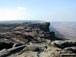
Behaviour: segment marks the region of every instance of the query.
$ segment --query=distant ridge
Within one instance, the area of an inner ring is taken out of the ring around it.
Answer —
[[[3,23],[20,23],[27,22],[38,23],[42,23],[46,21],[38,20],[9,20],[7,21],[0,21],[1,25]]]

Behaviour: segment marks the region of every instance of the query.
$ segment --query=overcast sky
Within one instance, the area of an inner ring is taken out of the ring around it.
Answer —
[[[54,21],[76,21],[76,0],[0,0],[0,21],[5,20],[39,20]]]

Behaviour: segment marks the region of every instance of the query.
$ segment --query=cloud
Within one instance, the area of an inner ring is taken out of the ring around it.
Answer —
[[[28,14],[25,8],[23,7],[19,7],[21,6],[11,9],[10,8],[6,9],[0,9],[0,20],[20,20],[21,18],[21,20],[26,18],[28,15]]]
[[[25,10],[25,8],[23,7],[18,6],[17,8],[20,10]]]

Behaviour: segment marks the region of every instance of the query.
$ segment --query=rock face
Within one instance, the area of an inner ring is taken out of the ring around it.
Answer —
[[[49,28],[50,24],[49,22],[43,23],[38,23],[24,22],[25,23],[21,23],[7,24],[0,24],[0,57],[59,57],[59,55],[62,51],[61,49],[65,50],[63,51],[65,52],[70,50],[76,53],[76,48],[73,46],[76,46],[76,41],[68,40],[60,40],[60,39],[56,37],[54,32],[51,32]],[[57,47],[54,47],[55,45]],[[52,46],[53,44],[54,46]]]

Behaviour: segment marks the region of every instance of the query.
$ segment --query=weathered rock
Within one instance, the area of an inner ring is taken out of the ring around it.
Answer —
[[[38,52],[27,51],[19,55],[16,56],[18,57],[38,57]]]
[[[60,51],[56,51],[59,50],[53,47],[49,47],[49,45],[47,49],[43,49],[45,50],[42,52],[30,51],[25,51],[21,54],[20,54],[16,57],[22,57],[20,56],[27,57],[59,57]]]
[[[23,45],[20,43],[16,43],[12,46],[15,47],[17,47]]]
[[[50,22],[42,23],[32,23],[24,22],[26,23],[15,24],[17,23],[14,24],[3,25],[7,27],[7,26],[12,29],[9,30],[9,33],[5,32],[4,36],[5,34],[5,39],[6,37],[9,41],[14,42],[27,43],[31,41],[38,42],[42,41],[43,40],[39,40],[35,38],[42,38],[46,39],[55,40],[55,36],[54,32],[50,32],[49,25],[50,27]],[[12,25],[12,27],[10,26]],[[15,25],[15,26],[14,27],[14,25]],[[11,40],[10,41],[10,39],[11,39]]]
[[[19,53],[22,53],[26,51],[34,51],[39,52],[43,52],[46,47],[47,49],[47,44],[46,43],[34,44],[31,43],[30,45],[26,45],[26,47]]]
[[[60,41],[62,40],[59,41],[59,39],[55,37],[55,33],[54,32],[50,32],[49,25],[50,27],[50,23],[49,22],[43,23],[29,23],[25,22],[27,23],[9,24],[11,25],[8,24],[1,27],[4,28],[0,34],[3,32],[3,36],[1,36],[1,39],[4,35],[5,36],[3,41],[4,42],[0,43],[1,50],[0,53],[0,57],[16,57],[16,56],[20,57],[24,56],[22,57],[58,57],[59,54],[63,48],[65,49],[63,50],[68,50],[70,47],[71,49],[70,50],[75,51],[75,48],[71,48],[73,47],[71,46],[76,46],[76,42],[71,40],[64,40]],[[51,45],[50,44],[52,40],[53,42],[51,43],[57,47],[54,47]],[[9,41],[14,43],[15,44],[6,43]],[[9,40],[6,42],[4,41]],[[56,41],[53,40],[58,40]],[[62,48],[62,49],[58,49],[61,48]],[[58,47],[60,48],[57,48]]]
[[[47,22],[43,24],[40,24],[38,27],[43,31],[49,31],[49,28],[50,24],[51,23]]]
[[[73,51],[71,52],[76,53],[76,46],[74,47],[69,47],[63,49],[66,51]]]
[[[11,48],[6,50],[7,49],[2,49],[4,50],[0,51],[0,57],[4,57],[11,56],[13,54],[20,54],[26,51],[31,51],[42,52],[44,50],[40,48],[45,48],[45,46],[43,45],[38,46],[33,44],[34,45],[23,45],[16,47]]]
[[[62,49],[68,47],[76,46],[76,41],[72,40],[68,40],[60,41],[62,40],[58,40],[54,41],[51,43],[57,47],[62,48]]]
[[[0,57],[7,57],[12,55],[13,54],[19,53],[20,51],[26,47],[24,44],[23,46],[15,47],[16,48],[6,49],[8,50],[5,49],[1,51],[0,52]]]
[[[7,49],[12,48],[13,44],[14,43],[10,43],[0,42],[0,50],[5,49]]]

